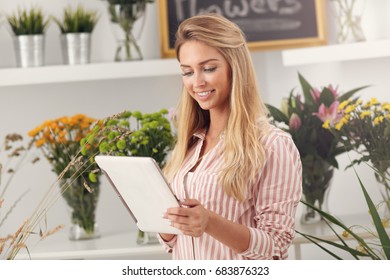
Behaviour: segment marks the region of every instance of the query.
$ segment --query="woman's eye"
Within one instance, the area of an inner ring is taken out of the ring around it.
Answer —
[[[207,72],[214,72],[215,71],[217,67],[212,67],[210,68],[205,68],[204,71]]]
[[[194,72],[189,71],[188,72],[184,72],[183,71],[182,76],[189,76]]]

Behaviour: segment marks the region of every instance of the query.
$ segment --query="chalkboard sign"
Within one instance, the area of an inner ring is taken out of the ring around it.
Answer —
[[[222,15],[234,22],[242,29],[246,36],[249,48],[253,50],[260,50],[279,49],[306,46],[320,45],[326,43],[325,34],[325,0],[159,0],[161,47],[162,57],[170,57],[174,56],[174,38],[177,28],[181,21],[192,16],[204,13],[217,13]]]

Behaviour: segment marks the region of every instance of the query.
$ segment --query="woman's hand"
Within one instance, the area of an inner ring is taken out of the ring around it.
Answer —
[[[202,206],[198,200],[192,199],[186,199],[181,202],[182,207],[171,208],[167,209],[167,211],[164,215],[164,217],[170,220],[173,227],[177,228],[183,232],[183,234],[188,235],[195,237],[199,237],[205,232],[208,225],[209,220],[210,216],[210,212]]]

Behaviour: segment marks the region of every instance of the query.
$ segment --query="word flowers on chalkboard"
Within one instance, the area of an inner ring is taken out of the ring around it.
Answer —
[[[187,18],[200,14],[209,13],[216,13],[224,16],[237,24],[244,32],[247,38],[248,44],[251,49],[264,49],[294,47],[308,45],[317,45],[325,43],[324,0],[211,0],[162,0],[160,3],[160,21],[162,28],[162,44],[163,56],[170,56],[173,54],[174,38],[175,33],[180,22]]]

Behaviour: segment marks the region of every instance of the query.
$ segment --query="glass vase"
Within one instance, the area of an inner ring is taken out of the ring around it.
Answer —
[[[374,161],[373,164],[375,171],[375,177],[380,186],[380,191],[382,195],[383,211],[383,220],[388,224],[390,220],[390,160],[381,160],[379,161]]]
[[[155,244],[159,243],[159,241],[156,233],[144,232],[140,230],[138,230],[137,241],[136,241],[138,245]]]
[[[364,8],[365,0],[334,0],[335,7],[335,11],[337,19],[337,43],[350,43],[364,41],[366,40],[362,27],[362,19]]]
[[[146,6],[145,1],[133,1],[136,3],[113,4],[109,4],[108,9],[111,22],[112,29],[117,42],[117,46],[115,54],[115,61],[121,61],[142,60],[143,58],[142,52],[136,38],[133,33],[134,23],[145,14]]]
[[[331,182],[333,177],[334,169],[331,165],[324,160],[320,159],[302,159],[302,180],[303,200],[307,203],[325,212],[329,213],[328,202],[328,198]],[[322,219],[321,215],[316,211],[308,206],[305,205],[302,213],[301,220],[301,224],[311,224],[320,222]]]
[[[78,240],[91,239],[100,237],[100,233],[99,228],[96,222],[96,210],[99,194],[99,182],[93,183],[88,182],[81,176],[74,178],[69,178],[60,180],[60,185],[63,192],[62,194],[68,206],[71,217],[71,225],[69,233],[69,240]]]

